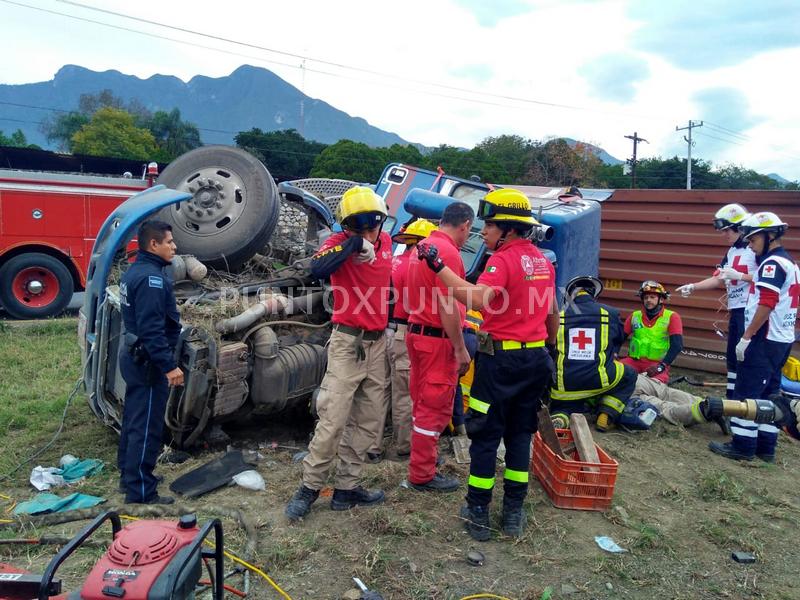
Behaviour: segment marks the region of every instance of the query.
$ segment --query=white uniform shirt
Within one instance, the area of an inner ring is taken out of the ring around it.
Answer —
[[[748,297],[748,301],[745,310],[745,327],[749,326],[758,307],[762,290],[768,289],[778,294],[778,301],[774,309],[770,312],[766,336],[768,340],[783,343],[793,343],[795,339],[795,325],[798,303],[800,296],[800,270],[783,248],[779,248],[766,257],[760,265],[754,279],[754,285]]]
[[[729,249],[720,267],[731,267],[745,274],[755,274],[758,267],[755,255],[749,246],[739,247],[733,245]],[[750,282],[742,280],[726,280],[727,296],[727,306],[729,310],[743,308],[746,306],[751,285]]]

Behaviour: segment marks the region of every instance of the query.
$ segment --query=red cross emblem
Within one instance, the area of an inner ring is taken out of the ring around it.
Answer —
[[[775,266],[770,264],[764,267],[763,271],[763,275],[766,277],[773,277],[775,272]]]
[[[740,272],[744,274],[748,274],[748,269],[747,265],[740,264],[741,257],[740,255],[736,255],[732,264],[733,269]],[[731,280],[731,285],[738,285],[739,280]]]
[[[573,343],[578,345],[581,350],[585,349],[587,345],[591,344],[593,341],[591,337],[587,337],[584,331],[580,330],[578,335],[572,338]],[[798,287],[800,290],[800,285]]]

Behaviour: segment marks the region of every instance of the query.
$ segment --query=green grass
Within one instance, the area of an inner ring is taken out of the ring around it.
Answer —
[[[0,335],[0,436],[3,450],[0,454],[0,477],[49,441],[57,429],[68,397],[81,375],[81,360],[77,342],[77,320],[71,319],[28,324],[5,324]],[[31,467],[37,464],[55,466],[61,454],[68,453],[85,458],[100,458],[107,461],[113,458],[115,440],[109,430],[101,426],[89,409],[82,389],[75,394],[66,419],[64,431],[55,444],[32,464],[20,469],[13,479],[18,483],[26,482]]]

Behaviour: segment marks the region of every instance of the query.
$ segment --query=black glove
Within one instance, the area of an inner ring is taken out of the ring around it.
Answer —
[[[646,371],[646,375],[649,377],[654,377],[662,373],[666,370],[666,365],[662,362],[656,365],[649,367]]]
[[[546,349],[550,357],[554,363],[557,361],[558,355],[558,350],[556,345],[547,343],[549,344],[546,344]]]
[[[446,266],[438,255],[438,248],[432,244],[424,242],[421,242],[416,245],[418,260],[423,260],[427,263],[428,267],[436,273],[438,273]]]

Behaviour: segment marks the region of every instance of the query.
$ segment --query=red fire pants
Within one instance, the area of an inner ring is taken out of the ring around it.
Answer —
[[[455,387],[458,380],[458,369],[451,342],[448,338],[429,337],[420,334],[408,333],[406,339],[411,368],[409,385],[412,402],[412,420],[411,451],[408,478],[411,483],[422,484],[430,481],[435,476],[439,435],[451,420],[453,409],[453,399]]]

